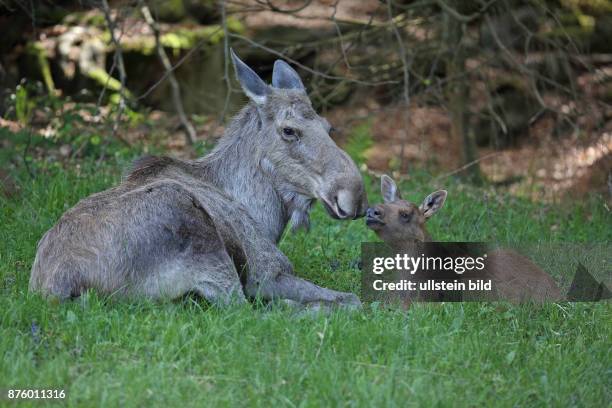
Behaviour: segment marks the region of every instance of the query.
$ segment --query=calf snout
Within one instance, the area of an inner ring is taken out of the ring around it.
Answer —
[[[376,208],[368,208],[366,214],[368,218],[378,218],[381,214],[381,212]]]
[[[376,207],[371,207],[367,209],[366,214],[366,223],[368,226],[379,225],[385,225],[383,220],[384,216],[384,210],[379,206],[374,206]]]

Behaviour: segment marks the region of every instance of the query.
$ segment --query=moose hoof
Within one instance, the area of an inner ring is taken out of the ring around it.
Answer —
[[[351,293],[345,293],[347,294],[343,294],[338,303],[343,308],[344,308],[352,310],[358,310],[362,308],[362,304],[358,297],[355,294]]]

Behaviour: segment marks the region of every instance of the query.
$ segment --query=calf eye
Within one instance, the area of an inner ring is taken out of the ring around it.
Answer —
[[[412,216],[412,213],[401,212],[400,215],[402,221],[409,222]]]

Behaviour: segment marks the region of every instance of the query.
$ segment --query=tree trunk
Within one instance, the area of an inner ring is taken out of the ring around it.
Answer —
[[[465,68],[465,64],[467,57],[465,47],[462,47],[462,41],[464,24],[446,11],[444,17],[444,38],[449,50],[446,62],[447,69],[446,76],[451,79],[447,87],[449,106],[449,110],[451,117],[451,130],[453,141],[461,144],[462,158],[462,164],[467,167],[460,174],[476,183],[481,183],[482,179],[478,159],[475,137],[469,126],[469,83]],[[453,7],[459,6],[461,1],[449,2]]]

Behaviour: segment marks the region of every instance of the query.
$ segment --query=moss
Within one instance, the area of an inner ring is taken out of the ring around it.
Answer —
[[[102,86],[112,91],[120,92],[121,88],[121,84],[119,80],[109,75],[104,69],[100,68],[94,68],[85,73],[89,78],[90,78]],[[124,89],[125,97],[131,98],[130,90]]]
[[[77,26],[75,25],[85,26],[106,27],[107,25],[105,17],[101,12],[91,11],[86,11],[84,12],[74,12],[69,14],[65,16],[62,22],[63,24],[71,26]]]
[[[591,16],[584,14],[578,14],[577,17],[578,21],[580,25],[586,32],[591,33],[593,32],[595,25],[595,18]]]
[[[206,25],[208,26],[185,27],[181,27],[160,35],[160,41],[163,47],[177,51],[190,49],[196,46],[199,41],[206,40],[210,44],[218,44],[223,38],[223,28],[219,25]],[[151,35],[126,38],[121,43],[124,50],[138,52],[144,55],[152,55],[155,51],[155,40]],[[229,31],[237,33],[243,33],[245,29],[242,23],[234,18],[228,18],[227,25]],[[110,44],[110,34],[105,33],[103,40]]]
[[[154,37],[150,36],[143,36],[141,37],[125,39],[121,42],[122,49],[125,51],[131,51],[140,53],[144,55],[152,55],[155,51],[155,41]]]
[[[53,78],[51,72],[50,66],[45,49],[40,42],[34,42],[27,45],[27,52],[31,54],[35,58],[45,85],[49,93],[52,94],[55,90]]]
[[[578,10],[582,12],[597,16],[602,16],[612,12],[612,3],[608,0],[562,0],[561,5],[565,8],[574,11]]]
[[[176,49],[189,49],[195,46],[200,40],[207,39],[210,44],[215,44],[221,41],[224,35],[222,27],[219,25],[209,25],[195,28],[180,28],[172,32],[162,35],[160,39],[161,43],[165,47]],[[244,27],[242,23],[236,19],[232,18],[227,18],[227,27],[230,32],[240,33],[244,32]]]
[[[186,17],[186,13],[185,6],[182,0],[155,0],[149,3],[153,13],[159,21],[170,22],[174,22],[182,20]]]
[[[238,34],[243,34],[245,31],[245,27],[240,20],[237,19],[232,17],[226,18],[226,22],[228,30]]]
[[[591,37],[592,32],[580,26],[566,26],[564,27],[556,28],[544,33],[540,34],[545,38],[550,38],[554,39],[565,40],[569,37],[570,38],[581,45],[587,44]]]
[[[109,44],[112,42],[112,38],[109,30],[107,29],[105,30],[104,30],[100,36],[101,41],[107,44]]]

